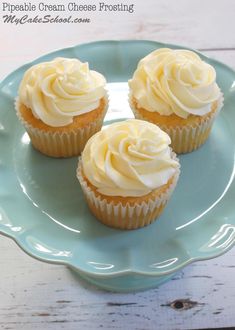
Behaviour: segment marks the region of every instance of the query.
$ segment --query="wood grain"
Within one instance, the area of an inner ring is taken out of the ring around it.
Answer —
[[[126,0],[126,3],[133,3],[135,10],[134,14],[112,12],[106,13],[94,12],[90,14],[84,13],[74,14],[75,16],[84,17],[90,16],[91,23],[75,24],[36,24],[16,26],[13,24],[5,24],[0,19],[0,30],[4,32],[0,34],[0,44],[3,50],[0,55],[0,59],[4,61],[7,65],[1,65],[0,78],[20,65],[32,60],[48,52],[86,42],[104,39],[149,39],[168,43],[179,44],[198,49],[221,49],[221,53],[229,49],[232,53],[235,47],[234,30],[234,22],[235,2],[231,0],[220,1],[220,0],[191,1],[185,0],[157,0],[146,0],[142,2],[138,0]],[[58,4],[58,0],[50,0],[50,3]],[[97,0],[90,0],[89,3],[97,3]],[[68,16],[68,13],[62,13],[62,16]],[[38,3],[35,0],[31,3]],[[43,14],[36,12],[35,14]]]
[[[132,294],[123,294],[104,292],[86,283],[75,274],[65,267],[43,263],[30,258],[14,245],[15,243],[6,238],[1,238],[1,266],[0,299],[0,329],[72,329],[125,329],[128,324],[128,329],[194,329],[216,327],[230,327],[235,325],[234,309],[235,293],[235,284],[233,280],[235,272],[234,260],[235,256],[235,250],[231,251],[225,255],[215,259],[192,264],[179,273],[169,282],[156,289]],[[183,303],[182,309],[179,302]]]

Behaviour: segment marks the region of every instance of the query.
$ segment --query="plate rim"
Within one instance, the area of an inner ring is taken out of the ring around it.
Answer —
[[[38,260],[49,263],[64,265],[74,269],[74,267],[80,272],[86,275],[93,276],[98,278],[111,277],[126,275],[141,275],[153,277],[159,277],[171,274],[194,262],[215,258],[229,251],[235,244],[235,240],[228,246],[226,248],[208,253],[204,253],[204,255],[199,257],[191,257],[168,270],[162,271],[160,272],[151,270],[151,272],[137,270],[127,269],[117,271],[101,272],[102,271],[97,272],[93,269],[90,271],[85,270],[77,266],[76,267],[68,261],[64,260],[56,260],[51,257],[41,257],[24,246],[24,240],[21,240],[19,236],[0,223],[0,234],[10,238],[28,255]],[[184,49],[190,49],[209,61],[210,63],[214,63],[221,66],[234,74],[235,79],[235,70],[222,62],[221,62],[206,55],[201,52],[189,47],[185,46],[168,43],[164,43],[153,40],[143,39],[139,40],[131,39],[128,40],[101,40],[78,44],[74,46],[59,49],[42,55],[33,60],[22,65],[8,74],[0,83],[0,90],[14,75],[23,70],[26,70],[30,66],[46,57],[55,55],[62,51],[72,51],[76,48],[83,47],[91,47],[97,44],[101,45],[112,44],[147,43],[161,47]]]
[[[27,250],[21,242],[17,238],[16,236],[12,235],[6,231],[2,231],[0,226],[0,235],[1,235],[10,239],[25,253],[29,256],[39,261],[44,262],[48,264],[63,265],[79,272],[88,276],[94,277],[98,279],[103,277],[110,278],[120,276],[138,275],[142,276],[153,277],[163,277],[177,272],[183,268],[195,262],[214,259],[224,254],[233,248],[235,241],[226,249],[222,250],[217,254],[213,254],[209,256],[207,255],[204,257],[192,257],[178,266],[173,269],[161,272],[162,273],[153,272],[137,271],[129,269],[106,273],[98,272],[94,271],[87,271],[78,267],[73,265],[66,261],[61,261],[46,257],[44,258],[36,254],[31,252],[31,250]]]
[[[76,45],[63,48],[59,48],[53,51],[46,53],[43,54],[35,59],[31,61],[29,61],[18,67],[5,76],[1,81],[0,79],[0,90],[2,87],[2,85],[4,85],[6,80],[7,80],[13,75],[24,68],[32,65],[38,61],[43,59],[45,57],[50,56],[59,52],[64,51],[69,51],[75,49],[73,48],[81,47],[85,47],[94,45],[98,44],[115,43],[113,44],[130,43],[150,43],[160,45],[167,48],[173,47],[171,48],[187,49],[192,51],[207,59],[208,61],[213,62],[222,66],[233,73],[235,76],[235,70],[225,63],[222,62],[209,56],[204,54],[203,51],[198,50],[194,48],[189,47],[185,45],[179,45],[172,43],[159,42],[159,41],[147,39],[127,39],[123,40],[119,39],[118,40],[110,39],[106,39],[108,40],[103,40],[87,42],[83,43],[76,44]]]

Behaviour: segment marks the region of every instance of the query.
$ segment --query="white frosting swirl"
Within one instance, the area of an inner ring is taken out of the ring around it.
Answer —
[[[187,118],[190,114],[202,116],[210,112],[212,103],[219,99],[221,93],[216,81],[216,73],[213,67],[205,62],[194,52],[187,50],[162,48],[152,52],[141,60],[138,65],[133,77],[129,82],[130,89],[132,94],[137,101],[139,106],[151,112],[157,112],[162,115],[170,115],[174,113],[183,118]]]
[[[84,174],[88,181],[95,186],[100,193],[111,196],[142,196],[167,183],[170,178],[176,173],[179,164],[176,160],[172,159],[171,150],[169,146],[171,142],[170,137],[157,126],[142,120],[132,119],[112,124],[97,133],[89,139],[82,154],[82,166]]]
[[[46,62],[35,65],[26,71],[19,88],[19,100],[27,107],[31,109],[35,117],[40,119],[46,124],[55,127],[64,126],[73,122],[73,117],[89,112],[95,109],[99,106],[100,100],[106,93],[104,87],[106,82],[104,76],[95,71],[89,70],[88,63],[83,63],[77,59],[61,58],[57,58],[49,62]]]

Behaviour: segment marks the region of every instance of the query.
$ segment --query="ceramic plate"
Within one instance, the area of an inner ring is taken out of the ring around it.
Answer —
[[[212,64],[217,71],[218,83],[224,93],[225,101],[224,108],[217,119],[207,142],[198,150],[192,153],[180,156],[181,168],[181,175],[176,189],[162,216],[153,224],[142,229],[131,231],[124,231],[108,228],[97,221],[90,213],[84,199],[75,174],[78,158],[62,159],[52,159],[41,154],[32,148],[28,136],[18,121],[14,109],[14,101],[20,80],[26,69],[35,63],[52,59],[57,56],[76,57],[89,62],[92,68],[104,74],[107,78],[111,102],[110,109],[106,119],[106,124],[113,120],[119,120],[132,116],[127,103],[128,86],[127,81],[131,76],[140,58],[158,47],[181,47],[149,41],[102,41],[60,50],[42,57],[32,63],[27,64],[9,75],[0,85],[0,232],[14,239],[23,250],[32,256],[44,261],[64,264],[77,271],[83,277],[104,288],[119,291],[126,291],[144,289],[158,285],[186,265],[193,261],[216,257],[231,248],[235,240],[235,187],[234,176],[235,132],[234,128],[235,118],[235,74],[233,70],[221,63],[201,55],[203,59]]]

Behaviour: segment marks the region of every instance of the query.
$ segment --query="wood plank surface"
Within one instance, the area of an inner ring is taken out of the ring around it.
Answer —
[[[64,266],[52,265],[37,261],[24,254],[9,238],[1,238],[0,242],[1,247],[0,316],[0,329],[22,329],[26,330],[37,329],[125,329],[151,329],[165,330],[170,329],[197,329],[223,327],[230,327],[235,325],[234,309],[235,295],[235,284],[234,280],[235,268],[234,260],[235,256],[235,249],[223,256],[210,260],[195,263],[180,271],[172,280],[156,289],[135,293],[126,294],[106,292],[98,289],[82,280],[75,274]]]
[[[104,39],[146,39],[155,40],[168,43],[179,44],[198,49],[215,49],[219,50],[223,53],[225,49],[235,50],[234,26],[235,1],[231,0],[226,0],[222,1],[218,0],[190,0],[157,0],[133,1],[125,0],[127,4],[134,4],[135,12],[131,14],[125,12],[121,13],[113,12],[73,13],[74,17],[78,16],[84,18],[90,16],[91,23],[73,24],[37,24],[23,25],[5,24],[0,19],[0,43],[2,51],[0,54],[0,59],[6,62],[6,68],[2,61],[0,73],[0,79],[5,75],[15,68],[44,54],[54,50],[86,42]],[[50,0],[51,4],[58,4],[58,0]],[[68,16],[68,13],[59,13],[63,17]],[[90,0],[89,3],[97,3],[97,0]],[[35,12],[32,17],[39,13],[41,15],[45,13]],[[38,3],[35,0],[31,3]],[[70,2],[66,0],[65,3]]]

